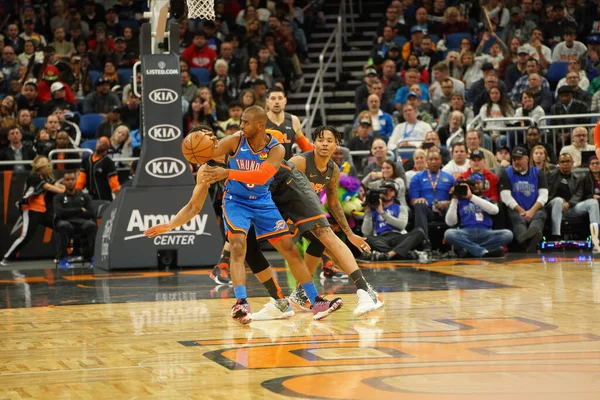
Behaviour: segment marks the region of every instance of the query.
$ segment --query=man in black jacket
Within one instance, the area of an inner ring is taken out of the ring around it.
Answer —
[[[600,211],[598,201],[594,199],[590,182],[587,176],[577,177],[571,172],[573,165],[573,160],[570,154],[566,153],[562,153],[559,157],[559,168],[549,171],[547,176],[549,189],[549,201],[546,206],[548,212],[551,216],[552,230],[552,240],[561,240],[561,229],[562,217],[568,217],[575,218],[588,215],[591,223],[600,223]]]
[[[68,268],[71,266],[67,258],[67,249],[74,233],[79,231],[85,240],[84,259],[89,260],[91,265],[93,265],[93,259],[95,238],[97,230],[97,226],[94,220],[95,216],[91,196],[76,189],[76,174],[72,171],[67,171],[63,177],[63,183],[66,189],[64,193],[55,196],[53,201],[55,217],[55,228],[58,238],[58,251],[57,256],[60,268]]]
[[[0,149],[0,161],[17,161],[32,160],[35,158],[36,154],[33,148],[22,143],[22,134],[20,128],[14,126],[8,130],[8,139],[9,143],[7,147]],[[14,172],[30,171],[32,167],[28,164],[19,164],[13,166],[5,165],[0,166],[0,171],[5,170],[11,170]]]
[[[583,102],[574,99],[573,87],[567,86],[563,86],[558,89],[558,95],[559,101],[552,105],[550,112],[551,115],[585,114],[589,113],[588,107]],[[562,118],[560,119],[554,119],[550,121],[552,125],[579,125],[589,123],[590,118]],[[564,129],[559,129],[558,132],[560,132],[558,147],[562,147],[562,144],[570,144],[570,131],[568,127]]]

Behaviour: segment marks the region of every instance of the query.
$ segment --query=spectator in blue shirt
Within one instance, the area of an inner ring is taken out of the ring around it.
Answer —
[[[510,243],[513,239],[512,231],[506,229],[498,230],[492,230],[493,221],[491,215],[499,214],[499,207],[488,198],[483,195],[485,183],[485,179],[479,172],[470,175],[467,181],[467,193],[465,198],[457,198],[452,188],[452,199],[445,217],[446,224],[451,227],[457,225],[460,218],[460,229],[450,229],[445,232],[444,237],[447,243],[453,246],[459,255],[464,257],[467,253],[476,257],[491,256],[500,257],[504,255],[504,246]]]
[[[519,146],[512,149],[512,165],[505,169],[500,171],[499,178],[499,189],[501,201],[508,207],[508,214],[511,221],[515,240],[520,244],[526,246],[528,252],[535,252],[542,237],[547,214],[543,207],[548,202],[548,185],[545,173],[536,167],[529,166],[529,154],[527,149]]]
[[[415,227],[423,230],[428,238],[428,221],[441,219],[447,211],[450,204],[450,189],[455,185],[455,180],[452,175],[441,170],[442,158],[439,152],[429,151],[427,157],[428,168],[415,174],[410,183],[409,191],[411,202],[413,206],[415,218]],[[425,248],[430,247],[428,239]]]
[[[371,120],[371,128],[373,133],[379,134],[379,136],[387,142],[394,129],[394,122],[392,116],[380,109],[380,100],[379,96],[375,94],[371,94],[367,99],[368,113]],[[358,117],[354,124],[354,128],[356,128],[359,121]],[[365,115],[362,111],[360,115]]]
[[[410,87],[414,84],[419,84],[421,91],[421,96],[420,101],[430,101],[429,92],[429,88],[426,84],[418,82],[421,74],[417,69],[411,68],[406,71],[405,76],[405,86],[401,87],[396,93],[394,101],[394,106],[396,110],[401,110],[402,105],[406,103],[409,92]]]

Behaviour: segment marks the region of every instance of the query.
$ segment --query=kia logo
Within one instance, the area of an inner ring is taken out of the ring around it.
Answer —
[[[171,157],[160,157],[154,159],[150,161],[145,165],[145,169],[148,174],[156,178],[167,179],[176,177],[184,173],[186,168],[186,164],[182,161]]]
[[[148,132],[149,137],[157,141],[164,142],[175,140],[181,136],[181,130],[177,127],[172,125],[166,124],[160,124],[162,125],[157,125],[150,128]]]
[[[171,89],[155,89],[149,93],[149,97],[151,101],[157,104],[169,104],[175,102],[178,98],[178,93]]]

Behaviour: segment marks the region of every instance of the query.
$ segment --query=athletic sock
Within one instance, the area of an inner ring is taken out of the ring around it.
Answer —
[[[269,294],[269,296],[275,299],[283,299],[284,297],[282,293],[281,289],[277,282],[272,278],[270,278],[270,279],[262,283],[267,290]]]
[[[223,264],[227,265],[226,266],[226,268],[229,267],[230,261],[230,251],[226,250],[223,250],[220,257],[218,265],[220,266]]]
[[[316,297],[318,296],[318,292],[313,282],[311,281],[308,282],[301,285],[305,292],[311,304],[314,304],[315,302]]]
[[[234,294],[237,300],[238,299],[247,299],[246,288],[244,285],[234,286]]]
[[[358,289],[362,289],[366,291],[368,291],[368,286],[366,280],[365,280],[361,270],[359,269],[350,274],[350,277],[353,281],[357,288]]]

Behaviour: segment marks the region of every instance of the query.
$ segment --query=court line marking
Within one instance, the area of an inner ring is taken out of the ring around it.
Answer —
[[[7,376],[26,375],[42,374],[51,373],[49,374],[58,373],[85,372],[100,371],[113,370],[138,368],[143,369],[145,368],[139,365],[132,366],[108,367],[81,369],[61,370],[39,371],[18,372],[4,373],[0,373],[0,378]]]

